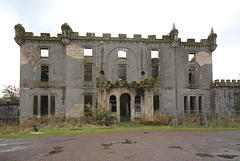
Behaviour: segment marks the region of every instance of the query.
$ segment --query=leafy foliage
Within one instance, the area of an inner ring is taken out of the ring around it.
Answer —
[[[2,98],[0,98],[0,102],[1,104],[8,103],[15,104],[19,104],[20,97],[19,88],[18,88],[14,85],[4,85],[5,89],[4,88],[2,92],[3,94]]]

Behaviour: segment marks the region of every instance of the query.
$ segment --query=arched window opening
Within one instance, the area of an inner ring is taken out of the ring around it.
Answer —
[[[127,73],[126,75],[127,71],[127,66],[125,65],[119,65],[118,68],[118,81],[126,81]]]
[[[196,85],[196,81],[195,78],[196,80],[195,75],[195,69],[189,69],[189,85]]]
[[[116,112],[116,96],[112,95],[111,97],[110,95],[110,108],[111,112]]]
[[[41,65],[41,82],[49,82],[49,66],[47,65]]]
[[[136,97],[135,95],[135,112],[141,112],[141,98],[138,94]]]

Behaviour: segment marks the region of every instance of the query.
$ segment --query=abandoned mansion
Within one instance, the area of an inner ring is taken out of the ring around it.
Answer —
[[[144,38],[140,35],[134,35],[133,38],[128,38],[126,34],[121,34],[117,37],[111,37],[111,34],[105,32],[102,37],[95,36],[95,33],[87,33],[86,36],[79,36],[78,32],[73,32],[72,28],[65,22],[61,27],[62,33],[57,35],[57,37],[51,37],[49,33],[43,33],[39,36],[34,36],[33,32],[25,32],[25,28],[20,24],[15,26],[15,41],[20,47],[20,118],[35,118],[43,116],[50,116],[79,117],[84,116],[84,112],[92,108],[99,108],[104,107],[109,109],[116,117],[118,122],[125,120],[133,121],[138,118],[143,117],[153,117],[156,112],[159,112],[174,116],[178,114],[187,113],[197,113],[203,110],[214,110],[219,113],[227,110],[234,111],[240,110],[240,104],[239,100],[240,90],[240,81],[232,80],[217,80],[213,82],[212,77],[212,53],[217,48],[216,40],[217,36],[212,29],[207,39],[203,39],[199,42],[195,42],[195,39],[189,39],[183,43],[178,36],[178,31],[174,25],[169,34],[162,36],[162,39],[157,39],[155,35],[149,35],[148,38]]]

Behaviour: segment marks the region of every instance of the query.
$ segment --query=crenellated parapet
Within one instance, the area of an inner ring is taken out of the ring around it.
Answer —
[[[62,32],[62,33],[57,35],[57,37],[51,37],[49,33],[43,33],[42,32],[40,36],[36,36],[31,32],[25,32],[25,28],[20,24],[15,25],[15,39],[16,43],[20,45],[24,43],[26,41],[47,41],[58,42],[62,43],[66,45],[70,43],[72,41],[101,41],[120,42],[133,43],[131,42],[140,43],[157,43],[168,44],[172,46],[173,47],[201,47],[208,48],[212,51],[216,49],[216,35],[212,30],[210,34],[207,39],[203,39],[199,42],[195,42],[195,39],[188,39],[187,42],[182,42],[180,38],[178,38],[178,31],[175,26],[175,24],[174,24],[172,29],[168,35],[163,35],[161,39],[157,38],[156,35],[150,35],[149,34],[147,38],[142,38],[142,35],[138,34],[133,34],[135,35],[131,38],[127,37],[127,34],[119,34],[118,37],[112,37],[110,33],[105,33],[104,32],[102,36],[96,36],[95,33],[86,33],[86,36],[80,36],[78,32],[73,32],[72,28],[66,23],[65,23],[61,26]]]
[[[222,79],[219,81],[218,79],[216,80],[212,83],[212,87],[214,88],[221,87],[240,87],[240,80],[231,80],[227,79],[227,80]]]

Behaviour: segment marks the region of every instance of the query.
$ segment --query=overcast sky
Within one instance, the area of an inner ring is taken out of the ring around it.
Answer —
[[[20,22],[27,32],[33,32],[36,37],[43,33],[49,33],[53,36],[57,36],[57,33],[61,33],[61,26],[65,21],[72,27],[73,31],[78,32],[81,36],[85,36],[87,32],[95,32],[97,36],[102,36],[102,33],[110,33],[117,38],[119,33],[126,33],[128,37],[133,37],[133,34],[142,34],[142,37],[147,37],[147,35],[155,35],[159,38],[169,33],[174,22],[179,32],[179,38],[185,41],[189,38],[195,38],[197,42],[201,39],[206,39],[210,33],[211,27],[213,27],[215,33],[217,33],[217,42],[218,46],[213,55],[213,79],[240,79],[240,9],[239,0],[144,0],[145,1],[137,0],[0,0],[0,18],[1,22],[0,29],[0,43],[1,47],[0,58],[0,92],[4,88],[3,85],[13,84],[19,86],[19,64],[20,50],[19,46],[15,43],[14,38],[15,33],[14,26]]]

